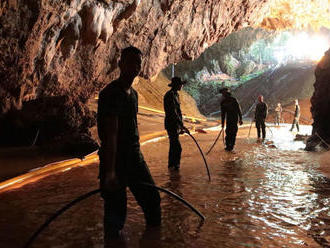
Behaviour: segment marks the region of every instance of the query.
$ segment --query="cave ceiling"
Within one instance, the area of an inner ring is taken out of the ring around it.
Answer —
[[[117,60],[121,49],[129,45],[138,46],[144,54],[144,61],[141,76],[148,78],[155,76],[169,64],[197,58],[203,51],[231,33],[248,26],[275,29],[317,27],[324,26],[329,27],[329,1],[321,0],[298,0],[294,1],[272,0],[234,0],[226,1],[212,0],[208,1],[188,0],[115,0],[60,0],[0,0],[0,75],[2,79],[0,87],[0,112],[4,113],[13,107],[20,108],[22,102],[46,96],[68,95],[83,101],[92,97],[106,84],[118,75]]]

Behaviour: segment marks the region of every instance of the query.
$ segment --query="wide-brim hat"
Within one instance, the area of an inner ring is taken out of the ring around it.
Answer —
[[[175,86],[182,85],[186,84],[186,82],[181,80],[181,78],[179,77],[174,77],[171,79],[171,83],[167,85],[171,87]]]

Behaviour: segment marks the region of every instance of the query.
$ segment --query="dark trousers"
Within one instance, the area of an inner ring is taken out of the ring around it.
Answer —
[[[280,125],[281,119],[281,115],[280,114],[276,114],[275,119],[275,125],[278,124],[276,125]]]
[[[259,120],[256,120],[256,125],[258,138],[260,138],[260,134],[262,130],[262,137],[264,140],[266,135],[266,131],[265,120],[263,119]]]
[[[109,238],[113,235],[115,235],[123,228],[126,219],[127,205],[127,200],[126,187],[128,186],[143,211],[147,225],[156,226],[160,225],[161,219],[160,196],[158,190],[144,186],[139,185],[139,183],[146,183],[154,185],[154,182],[151,176],[148,168],[140,151],[136,154],[129,154],[128,163],[126,167],[122,164],[123,168],[116,171],[122,187],[118,190],[113,192],[102,192],[102,196],[104,199],[104,231],[105,239]]]
[[[233,150],[233,149],[235,145],[236,137],[238,129],[237,123],[227,123],[226,128],[226,135],[225,139],[226,145],[226,150]]]
[[[176,128],[172,128],[174,129],[167,129],[167,131],[169,138],[170,145],[169,148],[168,163],[168,167],[180,167],[180,163],[181,157],[182,148],[179,139],[179,135]]]
[[[299,119],[298,118],[294,118],[291,129],[289,130],[292,131],[293,130],[295,125],[296,125],[297,130],[299,133]]]

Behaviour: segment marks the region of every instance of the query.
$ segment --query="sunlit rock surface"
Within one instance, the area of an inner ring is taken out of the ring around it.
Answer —
[[[262,23],[262,27],[273,29],[280,29],[295,28],[300,29],[309,28],[318,29],[323,26],[330,28],[330,0],[273,0],[270,7],[270,11],[267,17],[265,17]]]

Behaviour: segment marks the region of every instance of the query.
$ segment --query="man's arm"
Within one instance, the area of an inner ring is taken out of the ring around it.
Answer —
[[[242,125],[243,124],[242,119],[242,115],[241,108],[237,100],[236,99],[237,108],[239,119],[239,124]]]
[[[265,120],[268,114],[268,106],[265,102]]]
[[[258,107],[257,109],[258,104],[255,106],[255,110],[254,121],[256,121],[257,113]]]
[[[104,180],[101,179],[101,188],[107,191],[114,191],[119,187],[115,170],[117,150],[118,128],[118,116],[113,115],[105,117],[104,123],[105,121],[104,130],[104,139],[102,142],[102,147],[104,151],[103,158],[104,176]]]
[[[181,127],[183,127],[183,123],[179,115],[176,110],[176,104],[173,93],[170,95],[166,96],[165,100],[164,98],[165,111],[167,116],[171,123],[176,124]]]
[[[221,105],[221,117],[222,129],[224,126],[226,116],[226,112],[224,107],[225,106]]]

